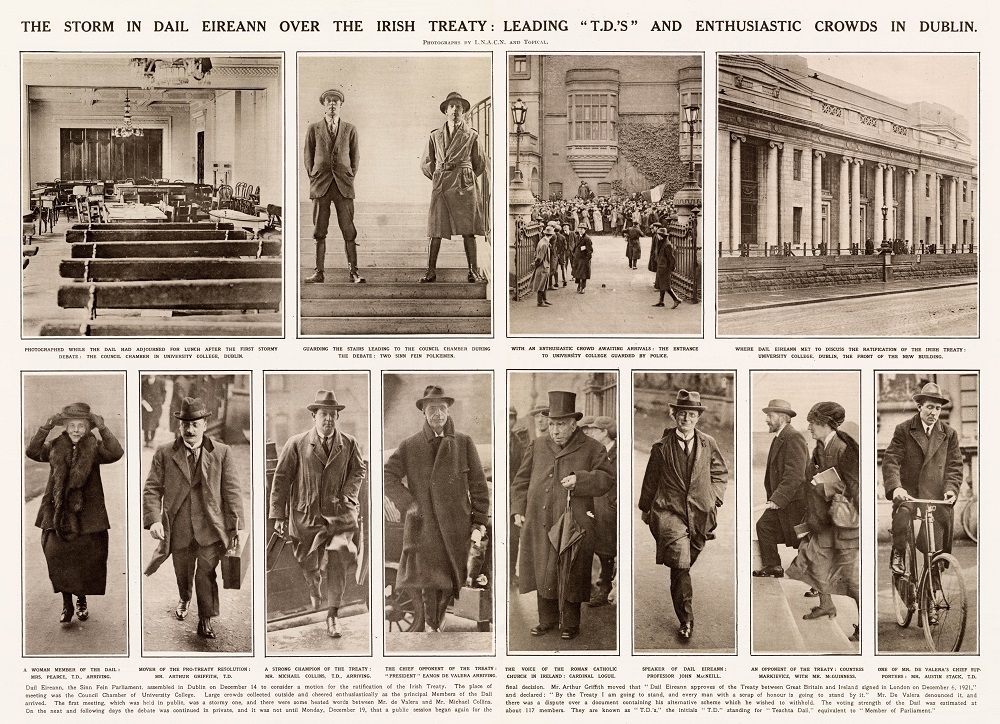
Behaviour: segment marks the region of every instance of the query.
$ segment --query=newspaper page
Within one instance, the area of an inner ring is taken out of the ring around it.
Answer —
[[[753,714],[791,721],[949,717],[996,720],[997,637],[982,609],[997,588],[980,564],[1000,551],[978,526],[993,497],[981,491],[980,433],[995,427],[991,306],[990,193],[988,129],[996,127],[997,18],[987,5],[944,6],[922,0],[874,4],[557,2],[203,4],[12,5],[1,32],[10,166],[1,183],[22,214],[19,252],[3,273],[7,354],[0,389],[15,407],[4,417],[10,478],[2,540],[21,574],[8,580],[3,694],[14,720],[217,718],[366,721],[543,718],[720,721]]]

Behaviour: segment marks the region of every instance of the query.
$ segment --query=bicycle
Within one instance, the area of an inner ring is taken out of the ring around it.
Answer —
[[[898,505],[911,508],[911,517],[904,551],[903,574],[893,572],[892,594],[897,624],[904,628],[910,625],[914,612],[918,614],[918,625],[922,627],[928,647],[936,652],[957,652],[964,638],[967,620],[967,596],[961,566],[955,557],[938,549],[935,535],[934,512],[938,506],[954,506],[954,500],[908,499]],[[922,521],[920,536],[922,551],[918,549],[915,529],[917,520]],[[918,556],[922,556],[923,562],[918,576]]]

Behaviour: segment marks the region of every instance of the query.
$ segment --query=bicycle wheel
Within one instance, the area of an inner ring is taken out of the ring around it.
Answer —
[[[974,496],[968,499],[961,514],[960,521],[963,529],[968,537],[974,542],[978,543],[978,498]]]
[[[944,553],[936,554],[921,579],[919,590],[920,612],[925,638],[930,649],[942,653],[955,652],[960,649],[964,637],[967,619],[967,597],[961,565],[952,555]]]
[[[903,628],[907,627],[911,622],[917,602],[914,557],[915,550],[912,541],[912,535],[909,535],[904,549],[904,556],[903,575],[892,573],[892,600],[897,624]]]

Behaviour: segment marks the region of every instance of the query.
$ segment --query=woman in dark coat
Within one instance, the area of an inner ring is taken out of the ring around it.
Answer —
[[[637,269],[637,263],[641,256],[640,232],[638,226],[633,224],[629,226],[626,232],[626,256],[629,261],[629,267],[632,269]]]
[[[812,485],[807,497],[807,511],[808,537],[799,547],[797,556],[786,571],[789,577],[807,583],[819,592],[820,604],[804,615],[803,619],[834,618],[837,613],[831,595],[847,595],[859,603],[859,528],[837,527],[830,517],[831,501],[839,494],[859,511],[859,446],[850,436],[838,430],[846,416],[844,408],[836,402],[819,402],[814,405],[807,416],[810,433],[817,442],[806,471],[806,476],[809,480],[831,468],[835,469],[844,485],[843,493],[827,493],[824,484]],[[859,641],[858,625],[856,625],[851,641]]]
[[[105,505],[100,466],[118,461],[125,453],[112,432],[105,426],[103,418],[91,412],[89,405],[77,402],[67,406],[41,426],[29,442],[26,453],[29,459],[50,465],[49,477],[35,523],[42,531],[42,545],[54,591],[62,594],[63,607],[60,622],[66,624],[72,621],[74,610],[72,596],[76,594],[76,615],[83,622],[89,617],[87,596],[105,594],[110,523]],[[52,440],[46,440],[56,425],[64,426],[64,431]],[[101,437],[93,434],[95,427]]]
[[[577,293],[584,294],[587,280],[591,277],[591,259],[593,255],[593,244],[585,229],[578,229],[576,238],[573,243],[573,248],[571,252],[571,267],[572,275],[577,283]]]
[[[655,230],[653,236],[653,244],[651,252],[651,261],[655,261],[655,287],[659,292],[659,301],[652,306],[663,308],[665,295],[669,294],[673,301],[672,309],[680,305],[681,301],[671,289],[671,279],[675,266],[675,259],[672,245],[670,245],[666,227],[658,226]]]
[[[143,432],[144,447],[151,447],[162,415],[162,408],[166,398],[166,389],[164,380],[154,375],[143,375],[141,382],[141,424]]]

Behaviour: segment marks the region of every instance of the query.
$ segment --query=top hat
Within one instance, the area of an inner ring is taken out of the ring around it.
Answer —
[[[442,387],[435,385],[428,385],[425,389],[422,398],[416,401],[416,407],[422,411],[425,405],[429,402],[433,402],[438,401],[443,402],[449,406],[454,405],[454,399],[445,395]]]
[[[945,405],[951,401],[942,390],[938,384],[934,383],[927,383],[922,388],[920,392],[912,395],[912,399],[919,405],[926,401],[933,401]]]
[[[78,419],[92,420],[93,417],[90,406],[86,403],[80,402],[76,402],[64,407],[60,413],[61,420]]]
[[[321,105],[325,103],[327,96],[333,96],[341,101],[341,103],[345,102],[345,95],[342,89],[338,87],[334,88],[328,89],[321,93],[319,100]]]
[[[701,404],[700,396],[700,392],[691,392],[682,389],[678,391],[675,403],[670,403],[670,407],[677,410],[692,410],[701,412],[706,410],[707,408]]]
[[[173,416],[178,419],[184,421],[193,421],[209,417],[211,414],[205,406],[201,398],[184,397],[182,401],[180,410],[174,412]]]
[[[467,113],[472,105],[457,92],[450,92],[448,95],[440,105],[440,111],[444,114],[449,103],[453,101],[460,101],[463,107],[462,113]]]
[[[316,399],[306,407],[309,411],[314,412],[319,409],[327,409],[337,411],[344,409],[344,405],[339,405],[333,390],[317,390]]]
[[[787,401],[780,399],[771,399],[766,407],[762,408],[762,412],[769,413],[773,412],[787,414],[791,419],[797,415],[797,414],[791,407]]]
[[[548,409],[540,413],[551,419],[571,417],[578,421],[583,417],[583,413],[576,411],[575,407],[576,397],[576,393],[565,391],[549,391],[549,405]]]

